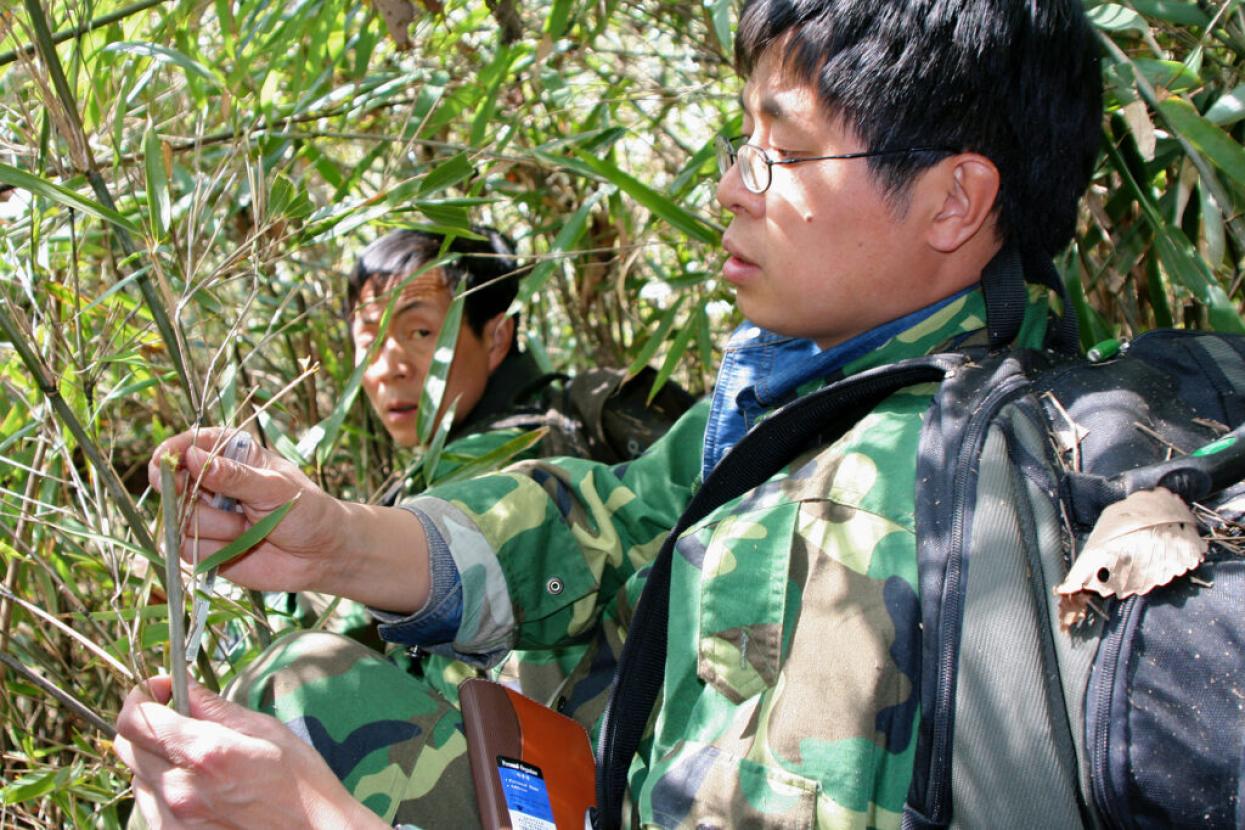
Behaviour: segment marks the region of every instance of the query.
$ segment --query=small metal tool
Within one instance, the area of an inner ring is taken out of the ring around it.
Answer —
[[[210,603],[210,598],[213,591],[217,574],[217,568],[212,568],[205,574],[202,585],[194,593],[191,629],[186,641],[185,653],[187,664],[193,664],[197,658],[201,645],[206,625]],[[242,462],[249,458],[252,442],[250,435],[244,432],[237,432],[229,439],[221,453],[222,457],[235,461]],[[211,499],[211,506],[222,511],[233,511],[236,507],[235,499],[218,494]]]

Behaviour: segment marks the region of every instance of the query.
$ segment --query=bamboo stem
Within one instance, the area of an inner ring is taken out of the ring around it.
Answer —
[[[81,718],[111,739],[116,737],[115,729],[105,720],[72,695],[45,678],[31,670],[22,663],[3,651],[0,651],[0,662],[19,674],[64,705]]]
[[[99,477],[112,496],[123,516],[129,524],[141,547],[154,553],[157,549],[153,538],[147,529],[146,524],[112,466],[106,462],[80,422],[61,396],[58,388],[41,359],[31,347],[12,315],[7,301],[0,304],[0,328],[53,408],[60,421],[68,428]]]
[[[179,460],[172,454],[160,458],[161,496],[164,529],[165,581],[168,616],[168,647],[172,680],[172,702],[176,711],[185,716],[189,716],[188,685],[188,667],[185,652],[185,634],[183,625],[184,605],[180,563],[180,524],[178,514],[178,500],[174,474]]]
[[[37,45],[74,135],[65,137],[71,145],[78,144],[84,156],[85,169],[80,171],[85,175],[100,203],[117,212],[117,206],[95,164],[74,98],[55,47],[46,16],[38,0],[25,0]],[[198,411],[198,395],[189,373],[181,346],[181,337],[150,280],[148,272],[138,274],[137,281],[141,292],[169,352],[170,357],[193,410]],[[136,257],[138,252],[133,240],[124,228],[113,226],[112,231],[128,261]]]

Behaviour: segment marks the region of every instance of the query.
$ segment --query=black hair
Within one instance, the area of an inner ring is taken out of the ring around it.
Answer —
[[[735,55],[737,70],[746,78],[768,48],[775,47],[780,65],[794,80],[812,85],[823,108],[856,134],[870,150],[901,147],[952,147],[982,154],[998,166],[1001,182],[996,208],[999,236],[1027,254],[1055,255],[1074,235],[1078,200],[1088,185],[1100,143],[1102,108],[1098,51],[1080,0],[748,0],[741,13]],[[871,157],[869,167],[889,194],[901,202],[914,176],[946,155],[922,152]]]
[[[464,316],[472,331],[481,336],[488,321],[508,308],[517,294],[518,278],[512,243],[496,229],[473,226],[472,231],[485,239],[474,239],[462,236],[454,237],[447,251],[460,254],[457,260],[442,267],[451,290],[470,289],[465,299]],[[367,283],[376,279],[379,288],[396,279],[404,278],[440,255],[444,242],[443,236],[416,230],[395,230],[374,241],[361,252],[347,286],[347,306],[353,312]]]

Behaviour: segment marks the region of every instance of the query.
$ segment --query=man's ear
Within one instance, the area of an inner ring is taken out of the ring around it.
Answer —
[[[941,200],[930,224],[927,238],[931,246],[942,253],[953,253],[981,232],[984,225],[987,232],[993,233],[992,218],[1000,184],[999,172],[994,163],[984,156],[974,153],[961,153],[943,161],[935,168],[938,172],[932,183],[935,188],[933,195]]]
[[[500,365],[510,351],[515,335],[515,321],[514,317],[502,312],[487,322],[484,333],[486,341],[488,360],[488,367],[490,375]]]

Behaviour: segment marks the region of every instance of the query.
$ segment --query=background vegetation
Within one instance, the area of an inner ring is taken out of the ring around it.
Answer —
[[[711,136],[738,118],[728,54],[735,9],[729,0],[488,0],[484,2],[293,0],[23,0],[0,10],[0,592],[0,826],[118,826],[128,813],[127,779],[107,750],[106,728],[132,681],[162,665],[168,618],[156,548],[158,507],[146,489],[146,457],[162,437],[195,424],[244,424],[338,493],[364,500],[407,458],[394,458],[361,401],[342,312],[342,281],[358,248],[392,225],[462,230],[470,217],[509,230],[528,268],[521,297],[523,315],[551,366],[655,364],[697,391],[712,377],[718,337],[736,322],[717,275],[721,215],[712,201]],[[1103,43],[1108,138],[1077,241],[1060,262],[1081,311],[1086,344],[1163,324],[1239,331],[1245,224],[1244,86],[1245,18],[1238,0],[1125,0],[1089,6]],[[255,624],[240,597],[214,602],[212,631]],[[248,652],[198,664],[208,683],[226,681]]]

